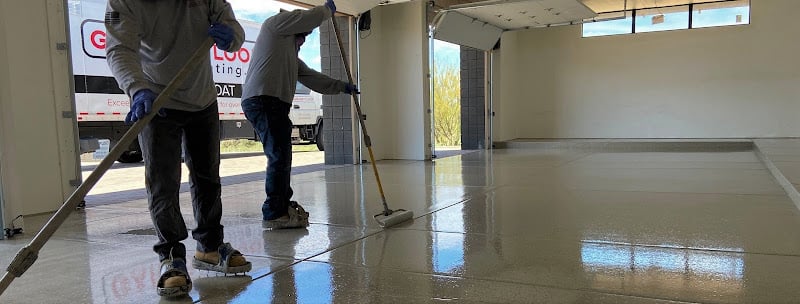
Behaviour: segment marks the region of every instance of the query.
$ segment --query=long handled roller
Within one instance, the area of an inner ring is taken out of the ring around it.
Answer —
[[[168,100],[175,90],[183,83],[185,79],[192,71],[205,58],[214,42],[212,38],[208,38],[194,53],[154,101],[152,108],[150,113],[133,124],[97,167],[87,178],[72,194],[41,229],[28,245],[20,249],[8,267],[7,271],[0,281],[0,296],[14,279],[23,275],[37,259],[39,251],[82,200],[91,189],[134,140],[140,132],[153,118]]]
[[[371,146],[371,140],[368,134],[356,92],[351,92],[353,103],[357,111],[357,115],[359,120],[363,135],[365,144],[368,150],[371,163],[383,204],[384,211],[374,216],[377,222],[383,227],[388,227],[413,219],[413,212],[402,209],[393,210],[389,209],[385,196]],[[345,56],[345,52],[339,28],[332,16],[331,20],[336,36],[342,60],[350,83],[354,83],[349,64]]]

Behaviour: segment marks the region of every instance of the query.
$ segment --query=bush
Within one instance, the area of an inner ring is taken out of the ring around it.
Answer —
[[[254,140],[242,139],[237,139],[233,140],[222,140],[220,144],[220,149],[221,153],[230,153],[253,152],[263,152],[262,144],[258,141]],[[292,145],[292,152],[315,152],[319,151],[315,145],[311,144],[299,144],[295,145]]]
[[[460,74],[456,67],[452,66],[434,66],[434,111],[435,145],[440,146],[461,146],[460,84]]]
[[[222,153],[237,152],[261,152],[263,151],[261,143],[257,141],[244,139],[237,139],[235,140],[224,140],[220,142],[220,149]]]

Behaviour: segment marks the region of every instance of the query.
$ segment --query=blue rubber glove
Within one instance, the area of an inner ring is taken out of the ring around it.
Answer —
[[[336,10],[336,6],[333,0],[326,0],[325,5],[327,7],[331,10],[333,16],[334,13],[335,15]]]
[[[218,48],[222,50],[227,51],[230,47],[234,39],[234,31],[228,26],[222,23],[214,23],[208,30],[208,34],[213,38]]]
[[[158,95],[149,89],[144,89],[137,91],[134,95],[130,106],[130,110],[125,119],[125,124],[132,124],[142,118],[146,116],[151,111],[153,103]],[[167,115],[163,108],[159,110],[158,115],[164,117]]]
[[[344,93],[345,92],[347,94],[351,94],[355,93],[356,94],[360,94],[360,92],[355,84],[346,84]]]

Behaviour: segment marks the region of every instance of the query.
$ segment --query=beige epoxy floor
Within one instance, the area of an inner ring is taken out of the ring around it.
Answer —
[[[41,252],[38,262],[0,297],[0,303],[369,303],[457,302],[462,303],[661,303],[688,302],[719,303],[800,303],[800,213],[753,152],[703,153],[595,153],[566,150],[495,150],[439,159],[435,162],[383,161],[378,164],[390,207],[413,210],[416,220],[384,231],[371,217],[382,209],[370,167],[347,166],[293,176],[296,198],[311,214],[311,226],[304,230],[264,231],[260,228],[260,203],[264,197],[261,179],[223,187],[225,238],[254,262],[254,270],[246,276],[221,277],[190,270],[195,286],[189,298],[160,300],[153,290],[158,277],[158,262],[150,247],[155,239],[144,199],[94,207],[73,214]],[[29,242],[32,232],[14,239],[0,242],[0,264],[7,265],[18,248]],[[187,222],[193,226],[187,192],[181,195]],[[45,218],[26,217],[26,227],[39,225]],[[194,248],[194,241],[186,240],[187,248]]]

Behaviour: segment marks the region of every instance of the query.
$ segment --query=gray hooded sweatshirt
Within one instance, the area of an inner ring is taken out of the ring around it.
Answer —
[[[234,30],[234,39],[227,51],[231,52],[239,50],[244,40],[244,30],[236,19],[230,6],[225,0],[109,0],[106,11],[105,22],[107,33],[107,61],[121,89],[130,96],[147,87],[158,94],[164,88],[208,36],[208,29],[214,23],[223,23]],[[164,107],[167,108],[188,111],[198,111],[206,108],[215,102],[217,97],[208,51],[202,64],[197,66]]]
[[[317,92],[325,94],[334,94],[344,92],[347,83],[331,78],[308,67],[303,61],[299,59],[295,41],[295,34],[307,33],[320,26],[322,22],[331,18],[331,10],[323,5],[307,10],[298,10],[281,12],[265,20],[256,41],[243,90],[242,100],[257,96],[269,96],[276,97],[287,103],[292,103],[298,81],[307,87]]]

